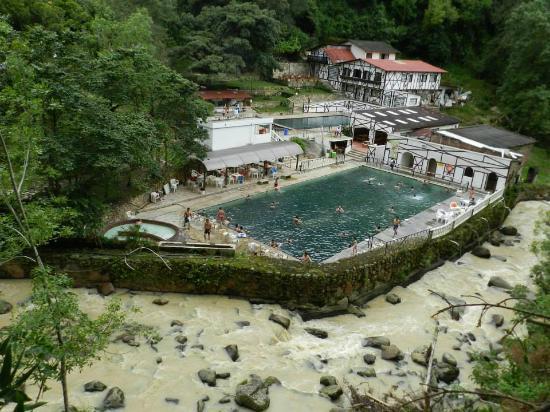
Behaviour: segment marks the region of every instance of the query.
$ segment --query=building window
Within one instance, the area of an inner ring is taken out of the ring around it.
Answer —
[[[351,69],[349,68],[344,68],[343,71],[343,76],[349,77],[351,73]]]
[[[366,53],[366,58],[372,58],[372,53]]]
[[[405,73],[402,73],[401,78],[402,81],[406,82],[408,77],[409,76]]]
[[[353,73],[353,77],[357,78],[361,78],[361,70],[357,69],[354,69]]]
[[[416,98],[411,98],[409,101],[410,105],[413,106],[417,105],[418,103],[418,98],[414,97]]]
[[[412,83],[413,79],[413,74],[409,74],[408,77],[408,82]]]
[[[365,80],[369,80],[370,76],[370,74],[368,70],[364,70],[366,71],[363,71],[362,78]]]
[[[388,56],[384,53],[381,53],[380,56],[381,59],[386,59],[387,57]]]
[[[374,78],[374,82],[377,83],[381,83],[381,80],[382,74],[378,72],[376,74],[375,72]]]
[[[438,77],[438,75],[436,74],[431,74],[431,80],[432,82],[436,82]]]
[[[423,83],[427,81],[427,74],[421,74],[420,77],[420,81]]]

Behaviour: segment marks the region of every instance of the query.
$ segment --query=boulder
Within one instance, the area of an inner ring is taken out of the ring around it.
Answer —
[[[107,387],[105,384],[100,381],[96,380],[88,382],[84,385],[84,390],[87,392],[100,392],[104,391]]]
[[[411,354],[411,358],[414,362],[423,366],[427,366],[428,364],[428,359],[429,355],[430,347],[429,345],[423,345],[413,350]]]
[[[269,318],[269,320],[278,324],[286,329],[288,329],[290,325],[290,319],[287,318],[283,316],[275,314],[271,314]]]
[[[1,300],[0,298],[0,314],[5,314],[11,311],[13,307],[12,304],[4,300]]]
[[[475,256],[486,259],[490,258],[491,256],[490,250],[482,246],[475,246],[471,253]]]
[[[114,285],[110,282],[103,282],[98,285],[97,288],[98,293],[103,296],[107,296],[115,292],[115,290]]]
[[[491,245],[499,247],[503,242],[504,241],[503,237],[501,233],[497,231],[493,231],[495,232],[492,232],[488,239]]]
[[[456,351],[460,351],[462,346],[462,344],[454,344],[452,347],[452,349]]]
[[[185,345],[187,343],[188,339],[186,336],[182,335],[177,335],[175,338],[176,342],[178,342],[180,344]]]
[[[223,397],[218,401],[218,403],[223,404],[230,403],[231,401],[231,397],[228,395],[227,395]]]
[[[268,388],[273,385],[282,385],[281,381],[277,378],[274,376],[268,376],[264,381],[263,383],[264,387]]]
[[[507,236],[514,236],[518,234],[518,229],[513,226],[505,226],[501,228],[500,229],[500,233]]]
[[[366,353],[363,357],[364,362],[369,365],[371,365],[375,363],[376,359],[376,355],[370,353]]]
[[[167,299],[163,298],[157,298],[152,301],[153,304],[161,306],[168,304],[170,302]]]
[[[364,312],[358,307],[354,305],[350,304],[347,309],[348,313],[354,315],[359,318],[365,317],[366,316]]]
[[[330,386],[337,385],[337,380],[334,376],[330,375],[325,375],[320,378],[320,383],[324,386]]]
[[[401,298],[396,294],[394,293],[390,293],[385,296],[385,300],[389,303],[394,305],[399,303],[401,302]]]
[[[473,342],[476,341],[476,337],[475,336],[472,332],[469,332],[466,334],[469,340]]]
[[[162,357],[157,357],[156,359],[156,363],[158,364],[162,363],[163,360]]]
[[[165,402],[170,403],[177,405],[179,404],[179,399],[177,398],[166,397],[165,400]]]
[[[452,366],[457,366],[457,362],[453,355],[447,352],[444,352],[442,356],[442,362]]]
[[[192,345],[191,348],[193,349],[204,350],[204,345],[200,344],[194,344],[196,345]]]
[[[199,378],[202,382],[207,384],[212,387],[216,386],[216,373],[214,370],[210,369],[202,369],[198,371],[198,376]]]
[[[350,313],[349,309],[349,301],[346,297],[342,299],[335,303],[337,304],[323,306],[321,307],[313,305],[308,305],[300,306],[297,310],[301,317],[304,322],[310,320],[336,316]]]
[[[114,387],[109,390],[102,403],[103,409],[115,409],[119,408],[124,407],[125,403],[125,396],[123,391],[118,387]]]
[[[304,330],[308,333],[316,337],[321,339],[325,339],[328,337],[328,333],[325,331],[320,329],[308,327],[304,328]]]
[[[225,351],[226,351],[230,358],[233,362],[237,361],[239,359],[239,355],[238,346],[235,344],[230,344],[225,347]]]
[[[380,348],[383,346],[388,346],[390,345],[390,341],[388,338],[380,336],[375,336],[371,337],[368,337],[363,340],[363,347],[367,347]]]
[[[492,314],[492,315],[491,319],[493,324],[498,328],[502,326],[504,322],[504,318],[503,315],[499,314]]]
[[[403,359],[403,354],[399,348],[395,345],[391,344],[393,345],[385,345],[381,346],[382,353],[381,354],[382,359],[387,360],[397,361]]]
[[[447,384],[451,383],[458,378],[460,370],[455,366],[445,363],[437,364],[434,370],[435,371],[435,375],[438,381],[443,382]]]
[[[216,379],[227,379],[232,375],[228,372],[224,372],[220,373],[216,373]]]
[[[331,386],[326,386],[320,389],[320,394],[329,398],[334,401],[338,399],[343,393],[343,392],[340,386],[336,385],[329,385]]]
[[[264,387],[262,379],[256,375],[250,375],[250,378],[245,383],[238,385],[236,389],[235,402],[239,405],[257,412],[263,411],[269,408],[270,402],[268,394],[268,389]]]
[[[370,367],[366,368],[362,368],[355,370],[355,373],[360,376],[366,378],[372,377],[376,377],[376,372],[374,368]]]
[[[123,333],[116,339],[119,340],[120,340],[130,346],[136,347],[140,346],[139,341],[138,343],[135,339],[135,335],[134,335],[130,333]]]
[[[250,326],[250,322],[248,321],[236,321],[235,323],[241,328],[245,327]]]
[[[498,276],[492,276],[488,282],[488,286],[498,287],[499,288],[507,290],[511,290],[512,286],[505,280]]]
[[[453,305],[465,305],[467,302],[464,300],[444,293],[438,292],[436,295],[440,297],[445,301]],[[451,318],[455,320],[460,320],[465,311],[465,306],[453,308],[449,311]]]
[[[171,327],[177,326],[179,327],[183,327],[183,325],[184,325],[182,321],[178,320],[172,320],[170,324]]]

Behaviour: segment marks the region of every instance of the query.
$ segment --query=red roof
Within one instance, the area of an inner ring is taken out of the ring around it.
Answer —
[[[327,47],[324,49],[326,54],[332,63],[337,63],[350,61],[355,59],[355,57],[348,48]]]
[[[365,59],[365,61],[373,66],[377,67],[386,71],[399,72],[417,72],[440,73],[446,73],[446,71],[440,68],[427,63],[420,60],[400,60],[378,59]]]
[[[200,97],[205,100],[245,100],[251,98],[250,94],[242,91],[232,90],[204,90],[199,92]]]

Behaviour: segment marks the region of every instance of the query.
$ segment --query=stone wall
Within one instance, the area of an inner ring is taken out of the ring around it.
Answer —
[[[456,257],[472,246],[483,240],[483,235],[500,226],[508,212],[502,201],[485,209],[444,237],[409,243],[388,253],[382,250],[372,253],[362,254],[331,264],[324,265],[312,264],[306,265],[296,262],[258,257],[248,257],[240,256],[233,258],[186,256],[167,253],[162,253],[169,267],[151,253],[134,254],[126,259],[124,250],[69,250],[51,249],[42,251],[42,257],[46,263],[72,276],[76,286],[94,287],[103,282],[111,282],[117,287],[148,291],[230,295],[261,302],[276,302],[292,307],[337,305],[343,301],[359,305],[397,285],[405,285],[429,268],[445,259]],[[29,275],[32,268],[28,260],[9,262],[0,269],[0,277],[18,278]]]

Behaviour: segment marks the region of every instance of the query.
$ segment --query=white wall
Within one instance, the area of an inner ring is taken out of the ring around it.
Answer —
[[[205,143],[209,150],[220,150],[253,144],[266,143],[271,141],[271,133],[273,118],[247,118],[245,119],[210,121],[202,126],[208,131],[208,138]],[[259,126],[266,125],[268,130],[263,134],[258,133]]]
[[[386,90],[438,90],[441,79],[441,74],[437,73],[395,72],[387,75],[393,77],[393,81],[388,79],[386,83]],[[426,75],[426,82],[421,82],[421,75]],[[412,81],[408,81],[411,74],[412,76]],[[432,79],[432,75],[435,75],[435,79]],[[407,80],[403,79],[406,75]]]

